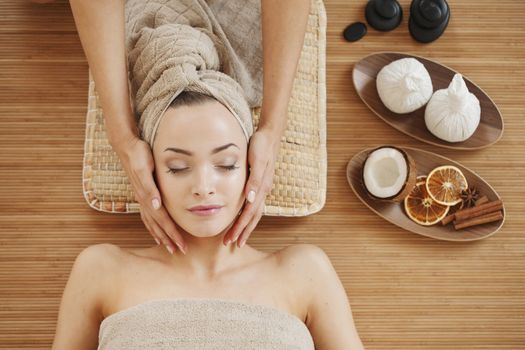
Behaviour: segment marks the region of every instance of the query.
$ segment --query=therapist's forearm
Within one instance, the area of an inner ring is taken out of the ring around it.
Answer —
[[[127,66],[125,52],[124,21],[124,0],[69,0],[81,42],[89,64],[104,113],[108,139],[110,143],[117,151],[120,145],[138,135],[138,129],[132,113],[128,90]]]
[[[288,104],[299,59],[303,45],[310,6],[310,0],[261,0],[263,56],[263,99],[259,129],[264,128],[272,131],[279,140],[286,128]]]

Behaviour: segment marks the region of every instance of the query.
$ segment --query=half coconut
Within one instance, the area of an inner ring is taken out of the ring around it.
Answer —
[[[365,189],[370,196],[375,199],[401,202],[410,192],[416,184],[416,175],[417,173],[414,159],[407,154],[404,150],[393,146],[381,146],[371,151],[368,155],[363,164],[362,178]]]

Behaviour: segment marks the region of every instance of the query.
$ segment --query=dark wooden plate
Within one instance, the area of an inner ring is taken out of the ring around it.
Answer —
[[[457,72],[441,64],[419,56],[393,52],[384,52],[368,55],[356,63],[353,70],[353,81],[355,89],[362,100],[371,110],[387,123],[398,130],[410,136],[427,143],[442,147],[463,150],[473,150],[487,147],[497,142],[503,136],[504,124],[500,111],[495,104],[485,92],[467,78],[463,76],[469,91],[479,99],[481,109],[480,124],[472,136],[463,142],[452,143],[437,138],[427,129],[424,119],[425,105],[416,111],[405,114],[398,114],[391,111],[383,104],[378,94],[376,86],[376,77],[381,68],[395,60],[410,57],[418,59],[427,69],[432,80],[434,92],[439,89],[447,88],[453,77]]]
[[[440,223],[430,226],[426,226],[420,225],[412,221],[405,212],[403,202],[397,203],[381,201],[373,199],[368,195],[362,182],[362,165],[368,153],[376,147],[372,147],[361,151],[352,158],[348,163],[346,170],[347,179],[352,189],[358,198],[368,207],[379,216],[396,225],[409,231],[429,237],[441,240],[452,241],[470,241],[482,239],[490,236],[496,233],[503,225],[505,218],[505,209],[503,208],[503,219],[499,221],[471,227],[459,230],[455,230],[452,223],[443,227]],[[491,201],[501,199],[497,193],[489,184],[473,171],[450,159],[431,152],[409,147],[398,147],[405,150],[409,155],[413,157],[416,163],[417,175],[426,175],[437,166],[446,165],[453,165],[459,168],[465,176],[470,187],[474,186]]]

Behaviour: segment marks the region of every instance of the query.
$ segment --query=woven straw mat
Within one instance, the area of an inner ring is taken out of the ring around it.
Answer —
[[[327,163],[326,146],[326,92],[325,69],[326,29],[326,13],[322,0],[312,0],[312,4],[303,46],[289,104],[288,112],[287,127],[283,136],[275,167],[275,174],[271,191],[265,200],[264,215],[277,216],[304,216],[320,211],[324,205],[326,194]],[[89,71],[89,82],[88,105],[83,166],[83,194],[89,205],[96,210],[113,213],[136,213],[140,211],[140,206],[134,199],[132,188],[116,154],[109,143],[105,133],[104,118],[92,76]],[[254,128],[258,125],[260,108],[254,108],[253,113]]]

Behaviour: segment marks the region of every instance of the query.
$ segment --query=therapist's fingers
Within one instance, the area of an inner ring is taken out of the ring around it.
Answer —
[[[141,211],[141,218],[143,222],[147,229],[153,237],[157,244],[158,245],[163,244],[166,248],[170,254],[173,254],[175,248],[174,247],[173,242],[162,230],[157,224],[153,223],[150,219],[145,216],[143,211]],[[182,249],[178,249],[185,253]]]
[[[249,198],[240,216],[232,228],[229,237],[233,243],[234,242],[237,241],[242,232],[243,232],[251,221],[256,217],[258,213],[264,209],[264,202],[269,191],[270,193],[273,176],[273,166],[267,166],[264,172],[264,181],[260,187],[254,198],[252,203],[250,203]],[[258,219],[255,220],[258,222]]]
[[[151,235],[161,240],[171,254],[175,251],[176,247],[184,253],[186,252],[182,237],[178,231],[173,221],[160,201],[160,196],[152,179],[150,186],[154,186],[154,188],[149,190],[144,190],[144,185],[147,181],[141,180],[143,190],[139,191],[136,195],[137,200],[141,205],[141,217]],[[148,173],[142,173],[142,175],[147,177]]]
[[[170,253],[173,253],[175,246],[173,245],[173,241],[180,251],[186,254],[186,247],[180,243],[183,239],[170,216],[168,214],[165,208],[162,205],[160,208],[153,211],[153,215],[149,216],[147,215],[152,213],[148,213],[146,210],[145,216],[148,221],[150,226],[156,234],[156,235],[161,237],[162,241]]]
[[[247,227],[242,232],[237,240],[237,246],[239,247],[243,247],[246,242],[260,220],[263,214],[264,208],[264,200],[259,206],[256,212],[256,214],[249,223]]]
[[[179,233],[175,224],[167,212],[159,198],[161,198],[152,179],[152,185],[154,188],[149,190],[147,194],[142,193],[142,201],[137,199],[141,205],[141,217],[151,235],[159,239],[166,247],[172,255],[176,248],[176,245],[181,252],[186,253],[186,250],[182,236]],[[144,173],[143,176],[145,176],[149,173]],[[141,198],[137,194],[136,197]],[[152,197],[152,201],[148,199]],[[144,184],[143,179],[141,184]],[[144,198],[148,198],[145,201]]]
[[[267,195],[271,190],[273,182],[275,163],[277,157],[279,142],[272,133],[263,129],[259,129],[251,136],[248,151],[248,161],[250,169],[249,176],[244,189],[244,193],[246,200],[240,216],[236,219],[232,227],[224,237],[224,244],[226,245],[230,242],[235,242],[241,234],[253,220],[256,224],[259,220],[257,216],[263,206]]]
[[[156,241],[157,245],[159,245],[161,244],[161,240],[158,236],[156,232],[152,231],[151,227],[148,220],[145,217],[143,212],[141,211],[140,213],[141,219],[145,226],[148,231],[154,239]]]
[[[151,149],[147,143],[139,139],[134,139],[128,143],[126,148],[122,151],[118,152],[124,168],[132,185],[135,197],[141,208],[142,218],[150,234],[166,242],[166,235],[169,239],[166,246],[175,251],[175,243],[181,251],[185,253],[186,249],[183,238],[178,231],[175,224],[167,212],[163,205],[159,191],[155,183],[153,175],[154,167],[154,162]]]

